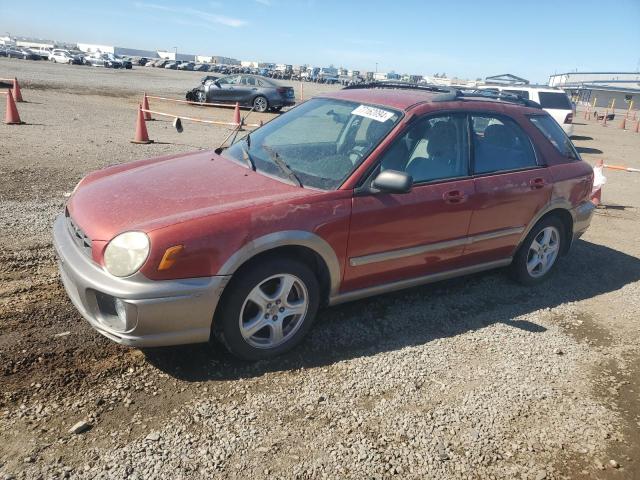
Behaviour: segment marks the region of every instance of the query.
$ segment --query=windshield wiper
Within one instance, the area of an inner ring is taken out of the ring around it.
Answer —
[[[269,153],[276,166],[278,166],[283,173],[293,182],[302,188],[303,184],[300,179],[292,169],[282,160],[277,152],[270,147],[262,144],[262,148]]]

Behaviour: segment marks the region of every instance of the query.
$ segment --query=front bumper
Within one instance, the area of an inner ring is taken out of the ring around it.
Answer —
[[[205,342],[209,339],[213,315],[222,292],[230,277],[220,276],[159,281],[151,281],[139,273],[126,278],[114,277],[106,272],[83,252],[70,235],[65,216],[60,214],[55,221],[53,235],[62,282],[72,302],[85,319],[99,332],[112,340],[125,345],[140,347],[162,346]],[[114,307],[117,298],[124,307],[119,315]]]

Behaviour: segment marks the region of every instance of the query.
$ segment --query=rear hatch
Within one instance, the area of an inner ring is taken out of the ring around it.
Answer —
[[[559,91],[539,91],[538,94],[539,98],[539,102],[543,109],[547,111],[560,125],[571,124],[573,120],[573,108],[571,102],[566,93]]]

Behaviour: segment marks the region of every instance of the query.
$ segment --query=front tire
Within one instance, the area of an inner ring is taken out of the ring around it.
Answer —
[[[512,275],[517,282],[526,285],[533,285],[543,282],[550,276],[556,265],[564,246],[565,236],[563,223],[556,217],[551,216],[544,219],[537,223],[528,234],[515,256],[511,267]]]
[[[256,97],[253,101],[253,106],[255,111],[260,113],[264,113],[265,112],[269,109],[269,105],[268,101],[266,97],[260,95]]]
[[[274,357],[292,349],[300,343],[310,328],[315,318],[319,304],[319,286],[315,275],[311,269],[303,263],[285,258],[274,258],[249,267],[243,270],[230,282],[214,319],[214,332],[222,341],[232,354],[242,359],[252,361]]]

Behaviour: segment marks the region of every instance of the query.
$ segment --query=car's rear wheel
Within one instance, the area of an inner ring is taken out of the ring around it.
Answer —
[[[319,285],[314,273],[303,263],[283,257],[256,264],[240,272],[227,287],[214,321],[214,332],[220,338],[231,353],[243,359],[252,361],[274,357],[295,347],[303,338],[313,323],[319,304]]]
[[[265,97],[260,95],[255,98],[253,102],[254,111],[262,113],[267,111],[269,107],[269,105],[268,101]]]
[[[515,256],[512,265],[512,272],[515,279],[524,285],[534,285],[547,279],[555,267],[562,251],[564,239],[564,228],[562,223],[557,217],[547,217],[536,224],[527,236]]]

